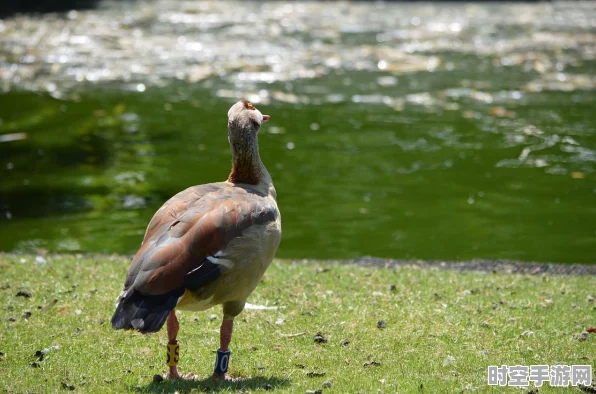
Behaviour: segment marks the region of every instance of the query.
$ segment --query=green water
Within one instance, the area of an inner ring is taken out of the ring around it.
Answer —
[[[99,10],[64,16],[24,17],[0,23],[0,75],[5,86],[0,100],[0,251],[135,253],[151,215],[170,196],[191,185],[224,180],[229,173],[230,159],[226,127],[226,110],[240,97],[246,97],[273,120],[262,128],[259,139],[262,159],[273,177],[282,214],[283,238],[277,257],[341,259],[362,256],[443,260],[483,258],[592,263],[596,260],[596,109],[593,9],[572,3],[562,9],[549,5],[525,5],[520,9],[491,6],[376,5],[360,4],[337,9],[327,4],[307,4],[294,16],[267,19],[264,27],[242,22],[253,11],[241,9],[230,17],[213,2],[206,2],[211,8],[175,14],[168,2],[129,4],[124,12],[113,4]],[[71,41],[52,41],[51,30],[59,37],[69,24],[97,26],[101,18],[114,18],[125,33],[83,30],[95,49],[88,53],[75,43],[83,33],[72,26],[67,34]],[[201,41],[200,56],[212,56],[206,64],[162,43],[169,36],[177,44]],[[281,54],[277,61],[251,53],[234,56],[216,51],[229,51],[236,39],[244,49],[248,42],[258,54]],[[272,15],[285,13],[281,5],[257,3]],[[147,54],[160,44],[166,60]],[[137,42],[126,41],[139,30]],[[42,30],[48,35],[30,39]],[[448,32],[435,27],[444,23]]]

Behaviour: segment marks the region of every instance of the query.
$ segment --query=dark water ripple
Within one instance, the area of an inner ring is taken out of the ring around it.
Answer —
[[[225,114],[232,101],[247,97],[274,118],[261,135],[262,154],[275,179],[284,218],[284,238],[280,257],[352,258],[363,255],[425,259],[504,258],[538,261],[593,262],[596,249],[596,114],[596,8],[588,2],[490,5],[409,4],[149,1],[145,2],[103,2],[98,9],[37,16],[15,16],[0,21],[0,212],[0,250],[49,250],[133,253],[153,211],[171,195],[189,185],[224,179],[230,162],[225,139]]]

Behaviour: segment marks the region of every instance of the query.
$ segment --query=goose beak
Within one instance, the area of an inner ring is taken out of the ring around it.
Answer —
[[[265,123],[269,121],[270,120],[270,116],[268,115],[263,115],[263,119],[262,123]]]

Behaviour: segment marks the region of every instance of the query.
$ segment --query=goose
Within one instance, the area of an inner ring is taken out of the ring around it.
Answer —
[[[219,380],[229,379],[227,374],[231,351],[229,347],[232,337],[234,318],[242,312],[248,297],[257,286],[274,257],[281,239],[281,219],[276,200],[276,192],[270,175],[260,158],[257,137],[262,124],[271,118],[261,113],[250,101],[243,100],[234,104],[228,112],[228,138],[232,153],[232,170],[226,181],[193,186],[173,196],[156,212],[147,227],[142,244],[131,263],[111,321],[113,328],[150,333],[157,332],[166,324],[168,337],[166,378],[195,378],[194,374],[181,374],[177,367],[180,357],[177,337],[179,329],[176,311],[203,311],[222,304],[223,317],[220,329],[220,342],[212,378]]]

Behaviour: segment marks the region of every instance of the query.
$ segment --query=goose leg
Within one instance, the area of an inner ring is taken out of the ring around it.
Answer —
[[[229,345],[231,341],[233,329],[233,319],[223,319],[220,329],[220,347],[217,354],[215,369],[211,379],[220,380],[225,380],[231,353],[229,349]]]
[[[175,378],[182,378],[178,371],[177,366],[179,359],[178,345],[177,336],[179,329],[179,324],[174,310],[172,310],[168,316],[166,324],[167,328],[168,340],[168,345],[167,364],[170,370],[166,373],[165,377],[170,379]]]
[[[172,310],[168,316],[166,324],[167,325],[168,343],[167,364],[169,368],[168,372],[165,374],[165,378],[170,379],[194,379],[195,375],[191,373],[181,375],[177,369],[177,365],[179,361],[179,347],[177,339],[177,335],[179,330],[179,324],[174,310]]]
[[[229,319],[227,320],[223,320],[220,329],[220,350],[225,351],[229,350],[229,345],[231,341],[233,329],[233,320]]]

